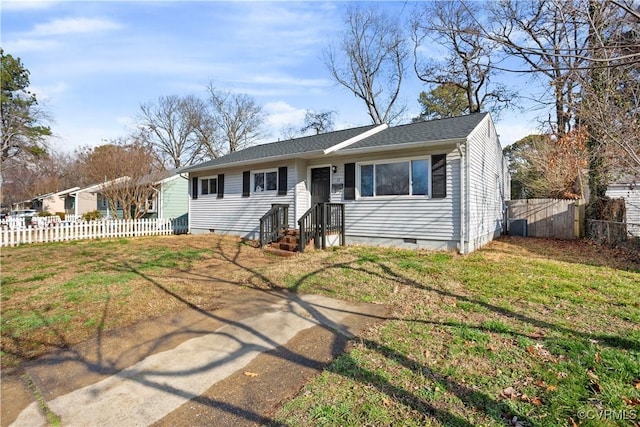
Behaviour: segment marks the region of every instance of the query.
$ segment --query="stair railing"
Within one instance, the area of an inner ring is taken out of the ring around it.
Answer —
[[[260,218],[260,246],[261,248],[270,243],[276,241],[283,236],[285,231],[289,228],[288,219],[289,204],[273,204],[270,210]]]
[[[340,238],[340,245],[344,247],[345,241],[345,225],[344,204],[336,203],[317,203],[307,210],[298,221],[300,233],[299,246],[299,251],[303,252],[308,243],[313,239],[315,249],[326,249],[327,243],[327,235],[334,234],[339,234]]]

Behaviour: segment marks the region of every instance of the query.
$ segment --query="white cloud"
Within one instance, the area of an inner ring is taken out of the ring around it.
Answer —
[[[59,2],[55,1],[39,1],[7,0],[3,0],[2,5],[2,9],[5,11],[28,11],[48,8]]]
[[[4,42],[5,47],[8,52],[17,52],[24,53],[22,52],[43,51],[50,51],[58,47],[59,43],[53,40],[29,39],[23,39],[11,40]]]
[[[306,110],[296,108],[283,101],[277,101],[273,102],[270,102],[264,105],[264,111],[268,114],[267,123],[272,129],[278,129],[289,126],[294,125],[294,126],[299,125],[303,122]]]
[[[62,94],[67,91],[69,87],[66,83],[62,82],[58,82],[54,85],[38,86],[30,86],[29,90],[34,93],[39,101],[45,101],[50,99],[54,95]]]
[[[31,34],[37,36],[46,36],[98,32],[123,28],[120,24],[110,20],[94,18],[65,18],[63,19],[56,19],[44,24],[37,24],[34,28]]]

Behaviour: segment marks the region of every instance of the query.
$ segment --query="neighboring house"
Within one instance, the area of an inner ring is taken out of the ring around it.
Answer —
[[[19,202],[16,202],[11,205],[11,210],[14,211],[21,210],[32,209],[33,202],[33,198],[28,200],[23,201]]]
[[[189,224],[191,233],[222,233],[257,239],[259,233],[259,220],[275,204],[288,205],[288,222],[291,228],[297,227],[297,221],[316,203],[330,202],[344,204],[345,242],[436,249],[456,249],[462,253],[472,252],[504,232],[504,203],[509,197],[510,182],[507,165],[490,115],[484,113],[391,127],[385,125],[361,127],[251,147],[184,169],[190,176]]]
[[[126,177],[122,177],[114,180],[78,189],[67,194],[65,198],[65,214],[72,215],[78,218],[87,213],[97,210],[101,212],[104,217],[115,217],[122,218],[122,211],[120,207],[117,212],[113,212],[106,198],[100,193],[105,186],[120,182],[130,178]]]
[[[636,176],[627,176],[617,180],[617,182],[609,185],[605,196],[612,198],[623,198],[625,201],[627,230],[634,235],[640,237],[640,177]]]
[[[74,192],[80,189],[80,187],[74,187],[58,192],[50,193],[36,197],[33,201],[33,208],[41,212],[48,212],[53,215],[57,212],[65,212],[65,201],[70,193]]]
[[[153,184],[156,189],[155,197],[151,198],[148,202],[145,216],[149,218],[180,219],[186,220],[188,216],[189,201],[188,176],[179,172],[180,170],[167,171],[165,178],[157,181]]]

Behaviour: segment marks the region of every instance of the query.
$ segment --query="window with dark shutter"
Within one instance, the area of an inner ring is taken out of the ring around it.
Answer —
[[[440,155],[431,155],[432,167],[432,198],[446,198],[446,154]]]
[[[191,193],[192,199],[197,199],[198,197],[198,179],[197,177],[193,177],[192,180],[192,189]]]
[[[217,198],[223,198],[224,192],[224,174],[219,174],[217,178],[218,181],[217,186],[218,184],[217,193]]]
[[[348,163],[344,165],[345,175],[344,182],[345,180],[344,191],[344,200],[355,200],[356,176],[355,178],[356,167],[355,163]]]
[[[250,195],[251,179],[251,175],[250,171],[244,171],[243,174],[243,186],[242,197],[249,197]]]
[[[279,167],[278,170],[278,195],[286,195],[287,193],[287,167]]]

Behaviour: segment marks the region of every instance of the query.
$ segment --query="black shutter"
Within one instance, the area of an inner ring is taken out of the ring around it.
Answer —
[[[198,197],[198,179],[197,177],[193,177],[192,180],[192,199],[197,199]]]
[[[224,174],[219,174],[217,178],[217,198],[223,198],[224,192]]]
[[[250,195],[250,171],[244,171],[243,174],[243,188],[242,197],[249,197]]]
[[[355,200],[355,193],[356,181],[355,175],[356,167],[355,163],[348,163],[344,165],[345,172],[344,183],[345,181],[344,192],[344,200]]]
[[[432,177],[432,198],[446,198],[446,154],[440,155],[431,155],[432,169],[431,173]]]
[[[287,193],[287,167],[279,167],[278,170],[278,195],[286,195]]]

